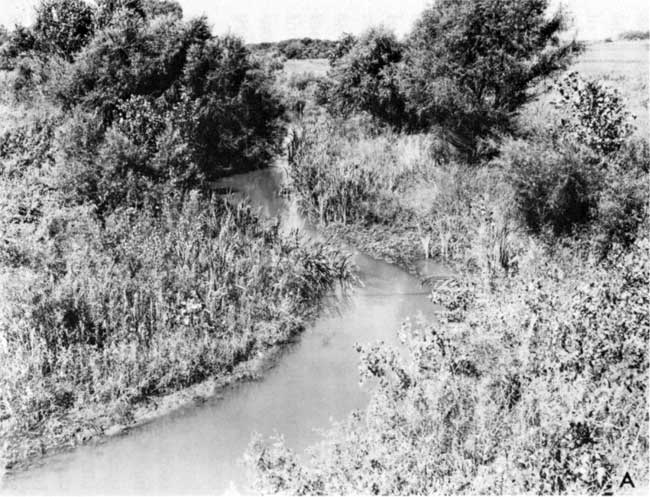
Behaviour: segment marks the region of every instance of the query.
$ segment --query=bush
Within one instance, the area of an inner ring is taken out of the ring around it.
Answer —
[[[426,127],[437,124],[449,130],[455,142],[471,156],[475,155],[479,138],[510,127],[512,116],[530,97],[530,90],[538,80],[565,66],[576,45],[560,42],[558,36],[565,24],[565,18],[561,10],[550,18],[546,18],[547,0],[483,0],[468,2],[460,0],[443,0],[436,3],[422,14],[406,43],[403,90],[407,103],[407,110],[417,116],[419,126]]]
[[[55,53],[69,60],[84,46],[89,42],[93,35],[94,25],[94,10],[89,4],[82,0],[41,0],[36,9],[36,21],[33,28],[36,49],[49,53]]]
[[[400,92],[398,77],[399,73],[398,64],[402,59],[403,48],[393,33],[381,28],[368,30],[341,58],[337,59],[329,74],[333,81],[327,96],[329,110],[335,115],[348,116],[355,112],[366,112],[382,121],[398,128],[407,125],[409,120],[405,112],[405,102]]]
[[[500,156],[497,162],[504,170],[516,193],[515,198],[526,225],[535,233],[540,233],[547,225],[557,235],[570,233],[575,227],[589,221],[596,201],[595,196],[600,183],[601,172],[596,165],[597,159],[581,148],[552,140],[547,141],[539,136],[537,140],[508,139],[502,144]]]
[[[125,11],[118,11],[113,17],[111,23],[97,33],[91,42],[79,54],[57,87],[57,98],[67,110],[79,105],[90,111],[99,109],[107,125],[112,121],[114,112],[120,102],[134,95],[145,95],[150,98],[157,98],[169,92],[171,96],[178,93],[188,52],[192,45],[206,43],[210,36],[209,29],[204,19],[182,22],[172,17],[160,17],[150,20],[130,15]]]
[[[572,72],[563,79],[558,86],[560,97],[559,105],[570,115],[569,119],[563,123],[573,139],[588,146],[598,153],[606,155],[611,154],[619,150],[626,139],[631,135],[633,128],[629,122],[630,116],[618,91],[604,86],[599,82],[594,80],[584,80],[577,72]]]
[[[515,191],[515,199],[527,227],[537,234],[549,226],[556,235],[571,233],[581,226],[588,227],[600,254],[607,254],[614,246],[628,247],[634,242],[638,228],[646,216],[648,192],[648,142],[642,139],[631,139],[632,129],[623,103],[617,92],[606,88],[596,81],[584,81],[575,73],[571,73],[559,84],[560,100],[556,105],[561,111],[560,120],[543,130],[530,133],[526,139],[507,139],[502,143],[498,163],[505,171]]]
[[[603,181],[603,189],[599,192],[596,213],[596,221],[593,230],[596,247],[601,254],[606,255],[615,248],[627,249],[634,243],[637,238],[639,230],[647,218],[650,207],[649,201],[650,197],[650,147],[646,139],[636,139],[625,142],[610,163]]]
[[[65,62],[55,57],[24,56],[19,60],[13,81],[14,91],[25,101],[41,95],[63,106],[64,111],[81,116],[90,116],[87,131],[80,131],[78,122],[72,137],[61,136],[65,160],[57,166],[60,186],[78,201],[93,201],[102,215],[124,202],[142,203],[144,195],[151,200],[160,183],[171,182],[178,188],[188,188],[228,173],[264,166],[277,151],[281,136],[280,119],[283,108],[271,88],[270,74],[253,58],[240,40],[232,37],[212,38],[204,18],[183,22],[171,4],[156,4],[158,10],[145,3],[142,15],[131,15],[130,10],[113,6],[106,24],[78,54],[72,62]]]
[[[183,102],[184,123],[181,128],[191,147],[193,159],[207,178],[213,178],[233,170],[246,170],[264,165],[277,153],[281,135],[277,120],[282,116],[283,110],[277,97],[271,90],[269,75],[263,72],[260,66],[251,59],[248,51],[239,38],[225,37],[200,45],[194,45],[189,52],[183,76],[183,82],[188,100]]]

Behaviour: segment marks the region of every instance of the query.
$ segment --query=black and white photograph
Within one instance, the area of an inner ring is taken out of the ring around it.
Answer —
[[[646,0],[0,0],[0,496],[319,495],[550,495],[641,496],[650,494],[650,3]]]

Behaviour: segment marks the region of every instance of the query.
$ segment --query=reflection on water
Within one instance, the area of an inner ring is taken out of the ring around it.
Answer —
[[[364,284],[337,313],[330,312],[317,319],[295,345],[261,381],[241,384],[227,390],[222,397],[213,399],[198,407],[182,409],[120,437],[45,459],[42,465],[11,477],[5,482],[4,493],[55,494],[142,494],[219,493],[247,488],[246,471],[239,461],[254,432],[267,436],[277,433],[283,434],[288,446],[299,451],[318,440],[317,429],[327,428],[331,419],[340,419],[367,404],[369,394],[360,387],[358,379],[358,358],[353,344],[381,340],[394,343],[396,331],[404,319],[422,312],[431,313],[433,308],[418,281],[394,266],[377,261],[358,253],[354,257]],[[313,236],[313,229],[305,224],[297,214],[297,210],[278,195],[279,168],[225,178],[224,185],[245,194],[266,216],[279,216],[287,228],[300,227]]]

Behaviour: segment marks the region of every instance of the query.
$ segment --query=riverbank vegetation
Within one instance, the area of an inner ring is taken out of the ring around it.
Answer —
[[[265,166],[281,147],[283,107],[273,89],[271,74],[234,36],[214,37],[204,18],[184,20],[178,3],[165,1],[101,1],[95,6],[80,0],[42,0],[35,24],[3,33],[3,84],[0,144],[0,435],[8,464],[98,435],[112,425],[132,423],[134,409],[148,398],[167,394],[208,379],[226,377],[236,366],[293,337],[304,326],[304,320],[336,281],[351,278],[347,256],[334,249],[281,231],[276,221],[266,220],[246,204],[232,204],[212,193],[210,184],[221,176]]]
[[[287,190],[298,198],[303,211],[324,229],[342,236],[360,249],[415,271],[417,258],[435,257],[454,267],[457,277],[433,285],[430,298],[443,309],[434,324],[413,316],[399,332],[405,348],[398,350],[379,344],[360,344],[362,379],[373,378],[370,407],[336,423],[306,458],[287,449],[281,440],[255,440],[247,455],[258,491],[300,494],[601,493],[630,473],[637,487],[648,486],[648,425],[647,386],[650,310],[650,150],[647,139],[647,78],[638,89],[639,74],[599,80],[573,70],[581,67],[579,44],[560,42],[564,14],[547,15],[545,1],[468,2],[440,1],[423,13],[413,33],[402,41],[383,28],[370,30],[332,66],[328,79],[305,85],[314,97],[308,113],[296,124],[290,141]],[[646,113],[635,121],[627,107]]]

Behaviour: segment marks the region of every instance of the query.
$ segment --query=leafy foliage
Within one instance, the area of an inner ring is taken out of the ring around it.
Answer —
[[[379,137],[372,122],[354,119],[348,121],[323,118],[313,122],[305,121],[302,127],[293,129],[290,135],[288,178],[287,189],[298,198],[304,213],[324,224],[333,223],[349,224],[380,219],[390,223],[397,191],[406,178],[416,175],[426,168],[426,162],[429,158],[427,137],[414,138],[409,144],[400,143],[403,136],[387,132]],[[407,149],[409,156],[400,155]]]
[[[36,20],[33,30],[37,49],[49,53],[57,53],[70,60],[92,37],[94,29],[94,12],[91,6],[83,0],[42,0],[36,8]]]
[[[255,471],[257,491],[296,494],[435,494],[598,493],[630,470],[637,480],[647,482],[647,383],[648,361],[647,346],[650,335],[650,264],[648,239],[642,240],[625,258],[607,261],[606,266],[594,266],[569,257],[563,265],[546,257],[525,268],[525,277],[503,280],[494,293],[483,293],[478,285],[467,290],[476,296],[460,324],[407,322],[400,333],[405,346],[399,351],[381,344],[360,348],[362,377],[372,379],[373,399],[366,410],[333,427],[322,442],[312,448],[310,460],[300,460],[279,441],[268,443],[258,440],[249,449],[248,462]]]
[[[348,116],[354,112],[366,112],[382,121],[399,128],[406,124],[405,103],[399,88],[399,72],[397,64],[402,60],[403,47],[394,34],[383,28],[374,28],[365,33],[349,50],[346,54],[337,59],[329,75],[334,80],[327,97],[329,110],[336,115]],[[352,42],[343,40],[346,45],[342,50],[348,50],[347,44]]]
[[[76,194],[79,201],[93,201],[101,215],[124,202],[142,203],[144,197],[151,199],[161,192],[154,185],[172,181],[177,188],[187,188],[231,172],[246,170],[266,165],[277,149],[282,134],[278,122],[284,110],[271,88],[270,72],[251,56],[241,40],[230,36],[213,38],[205,18],[183,21],[176,2],[104,2],[99,5],[94,35],[68,63],[56,58],[24,55],[18,62],[13,83],[16,95],[26,101],[41,93],[70,113],[82,118],[70,129],[74,135],[61,137],[67,162],[58,164],[58,180],[65,191]],[[54,20],[54,10],[45,10],[51,24],[61,27]],[[90,127],[85,131],[80,127],[84,121]]]
[[[536,234],[549,225],[556,235],[569,233],[577,225],[583,224],[589,221],[595,201],[594,195],[600,181],[601,172],[598,167],[596,158],[583,149],[558,141],[547,141],[540,137],[534,141],[512,139],[505,141],[501,148],[500,164],[506,171],[515,190],[517,203],[527,226]]]
[[[266,164],[278,150],[280,134],[277,121],[284,112],[275,95],[270,91],[268,75],[261,70],[260,66],[249,57],[249,52],[239,38],[225,37],[202,45],[196,45],[190,50],[184,70],[183,80],[186,98],[184,113],[187,118],[183,131],[190,139],[194,160],[208,178],[217,176],[224,170],[246,170],[261,164]]]
[[[574,232],[577,227],[589,225],[593,238],[602,253],[606,253],[616,246],[628,247],[634,242],[637,230],[647,215],[648,181],[648,145],[645,139],[630,139],[632,129],[624,104],[616,91],[608,89],[595,81],[586,82],[572,72],[559,86],[560,101],[555,104],[560,110],[559,122],[549,124],[545,130],[534,132],[525,139],[508,139],[503,142],[498,163],[505,171],[515,191],[515,198],[526,225],[534,232],[538,233],[549,226],[556,235]]]
[[[477,146],[477,139],[491,133],[496,129],[507,129],[511,123],[511,117],[530,97],[529,91],[536,81],[565,66],[575,45],[561,42],[558,37],[565,24],[565,18],[560,10],[550,18],[546,18],[547,0],[482,0],[467,2],[460,0],[441,0],[423,12],[407,42],[404,90],[409,109],[417,116],[420,125],[426,127],[436,123],[449,130],[457,144],[473,155]]]
[[[350,52],[350,51],[359,40],[356,36],[350,33],[343,33],[336,43],[334,47],[330,53],[328,59],[331,65],[334,65],[337,61]]]
[[[566,127],[577,142],[587,145],[598,153],[607,155],[617,151],[632,132],[632,126],[629,122],[630,118],[620,94],[614,89],[608,88],[597,81],[587,81],[580,77],[578,73],[572,72],[563,79],[558,86],[561,101],[559,105],[566,107],[571,118],[566,123]]]
[[[222,200],[204,200],[196,192],[184,198],[171,191],[162,204],[114,211],[100,225],[85,206],[46,211],[22,237],[3,243],[0,254],[3,297],[0,391],[0,413],[10,419],[2,438],[10,441],[30,431],[50,430],[49,420],[72,409],[104,404],[103,412],[119,405],[130,406],[142,397],[169,392],[214,375],[222,375],[253,354],[288,339],[303,326],[299,318],[340,277],[347,279],[350,275],[346,256],[323,245],[308,245],[295,234],[282,234],[277,223],[261,221],[248,205],[230,206]],[[67,391],[64,405],[57,401],[60,390]],[[14,265],[4,264],[10,256]]]
[[[264,221],[246,205],[232,205],[211,196],[205,180],[266,165],[276,151],[282,134],[279,119],[284,111],[271,87],[270,73],[236,37],[213,38],[205,18],[184,21],[178,3],[152,0],[102,0],[89,18],[86,4],[77,0],[45,0],[35,26],[9,34],[12,73],[7,75],[2,96],[3,126],[0,130],[0,437],[11,463],[52,446],[75,441],[81,426],[93,425],[98,432],[111,423],[128,423],[134,406],[148,396],[168,393],[211,377],[224,377],[237,365],[302,330],[302,320],[338,279],[352,278],[346,255],[322,244],[311,244],[294,234],[281,233],[277,223]]]

